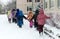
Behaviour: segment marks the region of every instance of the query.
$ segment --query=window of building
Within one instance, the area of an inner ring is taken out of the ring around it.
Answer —
[[[48,8],[47,7],[47,0],[44,0],[44,9]]]
[[[50,7],[49,5],[50,8],[54,7],[54,0],[49,0],[49,1]]]
[[[28,0],[27,1],[28,3]]]
[[[32,0],[27,0],[27,2],[32,2]]]
[[[35,2],[40,2],[40,0],[35,0]]]
[[[57,4],[58,2],[58,8],[60,8],[60,0],[58,0]]]
[[[28,6],[27,8],[27,12],[29,10]]]

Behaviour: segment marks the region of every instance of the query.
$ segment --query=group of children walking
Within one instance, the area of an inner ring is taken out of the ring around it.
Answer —
[[[8,17],[8,20],[11,24],[11,18],[13,23],[14,22],[18,24],[17,25],[21,28],[22,28],[23,22],[23,18],[27,19],[28,20],[30,24],[30,28],[32,28],[34,23],[34,26],[39,32],[40,33],[44,34],[43,33],[43,28],[45,23],[45,19],[49,18],[47,19],[51,18],[47,16],[44,14],[44,11],[42,7],[40,10],[36,10],[34,15],[33,13],[31,7],[29,11],[27,16],[26,18],[23,14],[23,11],[18,9],[15,10],[15,9],[8,11],[8,15],[7,13]],[[34,21],[33,22],[33,20],[34,20]]]

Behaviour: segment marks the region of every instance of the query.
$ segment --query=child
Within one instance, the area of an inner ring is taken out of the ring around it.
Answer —
[[[37,16],[39,13],[39,9],[36,9],[35,13],[31,20],[34,19],[34,28],[36,28],[37,30],[38,25],[37,21],[36,23]]]
[[[39,13],[37,17],[37,20],[36,20],[38,24],[38,29],[39,33],[42,33],[43,35],[43,28],[45,23],[45,19],[49,18],[51,17],[47,17],[44,13],[43,8],[41,8]]]
[[[29,19],[30,24],[30,28],[32,28],[33,24],[33,20],[31,20],[33,16],[32,10],[30,8],[30,11],[27,17],[28,21]]]
[[[11,15],[11,10],[9,10],[7,16],[8,14],[8,19],[9,23],[11,23],[12,13]]]
[[[25,16],[24,16],[22,11],[18,9],[17,10],[16,16],[17,20],[17,25],[21,28],[22,28],[23,22],[23,18],[27,19],[26,18]]]
[[[14,9],[12,9],[11,13],[12,11],[12,22],[13,22],[17,23],[16,16],[15,18],[16,14],[16,10]]]

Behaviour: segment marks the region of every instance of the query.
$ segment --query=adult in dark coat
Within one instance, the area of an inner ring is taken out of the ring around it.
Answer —
[[[36,9],[35,13],[32,19],[34,19],[34,27],[37,28],[38,27],[38,23],[36,21],[38,13],[39,15],[39,11],[40,10]]]
[[[17,18],[17,23],[20,28],[22,27],[23,23],[23,18],[27,19],[26,18],[25,16],[24,16],[22,11],[18,9],[17,10],[16,16]]]

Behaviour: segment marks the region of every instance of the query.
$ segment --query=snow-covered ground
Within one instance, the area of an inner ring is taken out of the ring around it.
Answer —
[[[30,28],[29,26],[29,22],[28,21],[24,19],[24,24],[22,28],[20,28],[16,25],[18,24],[12,23],[10,24],[7,19],[7,16],[5,15],[0,15],[0,39],[52,39],[47,35],[43,34],[41,37],[38,32],[35,28]]]

